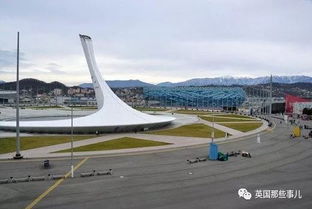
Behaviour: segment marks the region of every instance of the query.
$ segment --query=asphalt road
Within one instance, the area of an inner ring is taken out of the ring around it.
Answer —
[[[261,144],[256,143],[256,137],[254,136],[238,141],[220,144],[218,149],[223,152],[243,150],[252,153],[252,158],[230,157],[228,161],[208,161],[192,164],[188,164],[185,160],[200,157],[208,155],[208,147],[180,149],[175,151],[136,155],[113,157],[104,157],[90,158],[76,170],[76,176],[80,173],[95,170],[104,170],[113,169],[113,175],[109,176],[77,177],[70,179],[66,179],[36,204],[34,208],[72,208],[78,209],[83,208],[142,209],[153,208],[162,209],[169,208],[178,209],[201,208],[280,208],[303,209],[312,208],[312,139],[289,139],[290,128],[284,124],[277,123],[277,127],[272,131],[261,133]],[[0,184],[0,208],[24,208],[56,182],[52,181]],[[40,167],[41,161],[17,161],[12,162],[0,161],[0,179],[6,178],[10,176],[19,177],[30,175],[37,176],[51,174],[66,174],[69,170],[70,163],[69,159],[51,159],[52,168],[47,170]],[[302,198],[276,198],[272,199],[266,198],[255,198],[255,190],[300,190]],[[249,201],[237,195],[239,188],[245,188],[253,195]],[[75,164],[82,160],[76,159]]]

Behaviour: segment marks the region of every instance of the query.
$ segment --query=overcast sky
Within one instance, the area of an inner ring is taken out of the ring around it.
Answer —
[[[156,83],[167,81],[176,82],[194,78],[229,76],[240,77],[244,76],[253,77],[270,75],[305,75],[312,76],[312,0],[134,0],[90,0],[86,1],[72,0],[52,0],[48,1],[36,0],[19,1],[9,0],[0,0],[0,80],[11,81],[15,80],[16,62],[16,32],[21,31],[21,78],[37,78],[48,82],[57,80],[69,85],[78,84],[91,81],[78,34],[86,34],[92,37],[97,61],[104,79],[113,80],[139,79],[147,82]]]

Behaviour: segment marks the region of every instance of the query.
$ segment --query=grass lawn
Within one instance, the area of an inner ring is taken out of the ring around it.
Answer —
[[[35,109],[35,110],[50,109],[55,109],[64,108],[61,106],[30,106],[28,107],[24,107],[26,108]]]
[[[72,105],[73,109],[80,109],[84,110],[85,109],[89,109],[94,110],[92,109],[97,109],[97,106],[73,106]],[[68,108],[71,108],[71,106],[68,106]]]
[[[247,121],[254,121],[254,119],[250,118],[250,120],[246,120],[244,117],[244,119],[240,118],[224,118],[216,116],[214,118],[214,122],[232,122]],[[213,121],[213,117],[211,116],[200,116],[201,119],[206,120],[211,122]]]
[[[71,136],[69,135],[63,135],[61,136],[39,136],[21,137],[21,150],[24,150],[36,148],[53,145],[70,142],[71,140]],[[15,137],[9,137],[7,138],[1,138],[0,141],[0,154],[11,152],[14,152],[16,149],[16,142]],[[74,136],[74,141],[88,139],[96,137],[95,135],[78,135]]]
[[[122,149],[145,147],[157,146],[168,145],[169,143],[155,141],[149,140],[140,139],[136,138],[125,137],[121,138],[92,144],[78,147],[74,148],[74,152],[95,151],[109,150]],[[57,151],[60,152],[69,152],[72,150],[70,149],[65,149],[67,150]]]
[[[219,123],[220,125],[228,127],[239,131],[246,132],[256,129],[262,126],[262,122],[257,122],[255,123]]]
[[[156,131],[152,131],[146,132],[144,133],[151,134],[160,135],[179,136],[194,137],[211,138],[211,135],[213,128],[209,126],[202,124],[193,124],[191,125],[187,125],[176,128],[164,130]],[[221,131],[222,130],[215,129],[215,138],[225,137],[225,132]]]
[[[60,106],[28,106],[30,107],[26,107],[24,108],[36,110],[54,109],[61,109],[65,111],[70,111],[71,106],[67,106],[69,107],[67,108]],[[73,106],[73,109],[76,110],[93,110],[97,109],[97,106]]]
[[[169,109],[160,108],[146,107],[135,107],[136,110],[143,111],[166,111]]]
[[[248,116],[243,115],[231,114],[220,114],[216,116],[228,117],[235,118],[237,118],[250,119],[254,120],[254,119]]]
[[[203,111],[199,110],[177,110],[173,112],[176,112],[174,113],[187,114],[199,114],[197,115],[204,114],[219,114],[216,112]]]

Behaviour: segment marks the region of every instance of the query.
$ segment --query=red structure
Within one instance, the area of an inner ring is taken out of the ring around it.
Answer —
[[[285,106],[286,113],[293,113],[293,104],[297,102],[309,102],[310,100],[288,94],[285,97],[285,104],[286,108]]]

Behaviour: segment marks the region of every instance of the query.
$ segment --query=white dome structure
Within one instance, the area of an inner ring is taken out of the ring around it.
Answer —
[[[132,108],[118,98],[110,88],[102,77],[96,63],[93,48],[91,37],[84,35],[80,35],[82,45],[90,73],[94,88],[98,107],[98,111],[92,114],[82,117],[74,118],[73,121],[74,133],[93,133],[98,132],[100,133],[115,132],[138,131],[146,129],[162,127],[171,123],[176,118],[167,116],[156,116],[143,113]],[[62,120],[36,121],[20,121],[20,131],[23,132],[58,133],[70,133],[71,129],[71,119],[64,119]],[[0,121],[0,130],[7,130],[16,131],[16,121]]]

